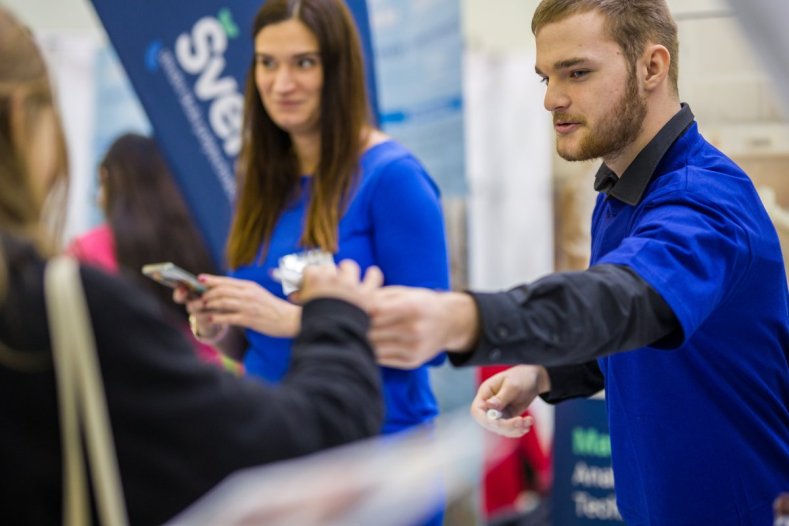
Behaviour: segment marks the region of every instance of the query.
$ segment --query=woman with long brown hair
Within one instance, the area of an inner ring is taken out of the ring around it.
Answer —
[[[301,295],[321,300],[305,303],[298,344],[294,348],[294,366],[283,384],[276,387],[234,376],[199,362],[180,332],[162,320],[162,308],[129,282],[86,266],[80,269],[106,402],[130,524],[162,524],[234,471],[246,467],[298,456],[374,434],[380,426],[381,414],[378,373],[365,334],[369,323],[364,310],[381,275],[374,272],[360,285],[357,268],[346,263],[338,269],[312,269]],[[44,62],[28,30],[0,6],[0,401],[0,486],[2,522],[9,524],[57,524],[63,522],[64,479],[56,382],[42,276],[52,248],[42,226],[43,211],[66,176],[65,147]],[[329,328],[323,321],[328,317],[334,321]]]
[[[363,268],[375,264],[383,270],[386,283],[444,289],[448,287],[448,258],[438,189],[419,162],[409,151],[374,127],[370,122],[361,47],[353,20],[343,0],[268,0],[260,9],[253,24],[254,53],[246,88],[244,137],[239,165],[240,191],[227,247],[230,277],[201,276],[209,290],[201,299],[187,303],[197,322],[198,334],[232,354],[243,356],[246,372],[277,383],[289,368],[291,339],[298,329],[300,307],[286,301],[282,288],[271,276],[282,256],[317,247],[334,254],[336,259],[353,259]],[[437,414],[437,404],[430,387],[426,366],[410,371],[381,368],[387,409],[383,433],[395,432],[430,420]]]

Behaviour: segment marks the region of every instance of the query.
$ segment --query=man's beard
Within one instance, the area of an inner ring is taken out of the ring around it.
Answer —
[[[647,110],[646,102],[639,92],[635,73],[631,72],[628,78],[627,87],[619,101],[613,105],[614,109],[600,121],[595,128],[590,128],[575,152],[561,150],[557,138],[557,152],[564,159],[570,161],[582,161],[605,157],[614,157],[632,142],[637,136],[641,129]],[[554,114],[555,120],[558,114]]]

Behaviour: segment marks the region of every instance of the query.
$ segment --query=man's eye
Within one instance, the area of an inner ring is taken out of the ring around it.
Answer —
[[[546,85],[548,85],[549,80],[548,77],[542,76],[541,76],[539,80],[540,83]]]
[[[587,70],[575,70],[577,71],[573,71],[570,73],[570,77],[574,79],[579,79],[585,77],[590,72]]]

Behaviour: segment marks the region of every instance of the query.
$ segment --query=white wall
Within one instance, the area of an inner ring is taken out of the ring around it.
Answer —
[[[66,30],[78,33],[103,34],[96,15],[89,0],[4,0],[2,4],[10,9],[22,20],[36,31],[59,31]]]
[[[470,48],[476,50],[483,50],[493,52],[512,52],[534,49],[534,41],[530,28],[532,15],[540,0],[462,0],[463,30]]]

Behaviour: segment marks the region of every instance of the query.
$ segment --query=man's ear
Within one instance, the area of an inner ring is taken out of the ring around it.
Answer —
[[[642,56],[642,63],[645,70],[644,83],[644,89],[647,91],[653,91],[664,83],[668,77],[671,61],[673,58],[666,47],[658,44],[648,45]]]

